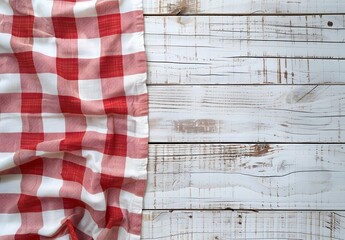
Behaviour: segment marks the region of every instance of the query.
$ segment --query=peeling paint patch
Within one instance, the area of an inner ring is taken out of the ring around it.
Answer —
[[[257,157],[266,155],[269,151],[272,148],[268,145],[270,144],[256,144],[252,146],[251,145],[251,150],[249,154],[248,155]]]
[[[180,15],[186,12],[187,10],[187,4],[186,0],[182,0],[176,4],[168,4],[168,12],[173,15]]]
[[[174,129],[176,132],[185,133],[214,133],[218,132],[220,126],[220,122],[218,120],[210,119],[196,119],[198,120],[190,119],[186,119],[188,120],[184,120],[174,121]]]

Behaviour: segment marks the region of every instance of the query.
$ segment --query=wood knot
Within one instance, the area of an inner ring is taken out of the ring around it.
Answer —
[[[180,15],[185,13],[187,9],[187,4],[186,0],[183,0],[181,1],[176,4],[169,4],[168,7],[168,11],[173,15]]]
[[[238,216],[238,224],[241,225],[242,225],[242,216],[240,213]]]
[[[252,150],[250,156],[256,156],[254,157],[262,156],[268,153],[270,148],[269,144],[255,144],[253,147],[253,152]]]

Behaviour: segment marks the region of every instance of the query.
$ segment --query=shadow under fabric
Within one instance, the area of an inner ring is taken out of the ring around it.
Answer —
[[[146,60],[143,35],[144,30],[142,0],[92,0],[88,1],[38,0],[1,0],[0,6],[0,239],[61,239],[86,239],[125,240],[140,239],[143,197],[146,186],[148,141],[146,70]]]

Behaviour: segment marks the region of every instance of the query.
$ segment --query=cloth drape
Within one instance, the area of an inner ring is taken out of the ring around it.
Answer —
[[[146,61],[143,36],[144,26],[141,0],[0,0],[0,239],[106,239],[140,239],[142,202],[146,184],[147,144],[148,140],[146,70]]]

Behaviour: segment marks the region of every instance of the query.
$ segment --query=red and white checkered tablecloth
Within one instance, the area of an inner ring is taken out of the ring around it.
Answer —
[[[141,0],[0,0],[0,239],[32,240],[39,239],[90,239],[119,240],[140,239],[142,203],[146,182],[147,146],[148,140],[146,70],[146,61],[143,38],[143,16]]]

